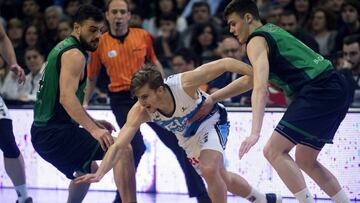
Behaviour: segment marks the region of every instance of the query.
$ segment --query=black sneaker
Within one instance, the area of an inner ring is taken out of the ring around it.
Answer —
[[[266,197],[267,203],[280,203],[282,202],[282,198],[281,195],[273,193],[266,193]]]
[[[197,197],[197,203],[212,203],[211,200],[208,195],[204,196]]]
[[[122,201],[120,195],[118,191],[116,191],[116,195],[114,201],[113,199],[113,203],[122,203]]]
[[[25,201],[25,203],[33,203],[33,201],[31,197],[28,197]],[[16,203],[19,203],[17,199]]]

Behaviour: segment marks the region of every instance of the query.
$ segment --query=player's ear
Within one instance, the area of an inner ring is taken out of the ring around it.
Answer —
[[[245,13],[244,18],[245,22],[248,24],[250,24],[252,22],[253,18],[251,14],[249,13]]]
[[[76,34],[80,34],[80,27],[81,27],[79,23],[75,22],[74,25],[74,30]]]

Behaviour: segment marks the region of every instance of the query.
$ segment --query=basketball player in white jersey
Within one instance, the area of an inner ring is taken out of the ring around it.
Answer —
[[[186,152],[189,160],[198,173],[207,181],[209,195],[213,203],[225,203],[227,200],[227,191],[245,198],[252,202],[260,203],[271,202],[281,202],[281,198],[273,194],[262,194],[250,186],[246,180],[236,174],[226,171],[223,162],[223,154],[229,132],[229,123],[227,119],[227,113],[224,107],[220,104],[216,104],[210,113],[199,120],[191,123],[189,119],[197,112],[208,95],[197,88],[202,84],[204,84],[216,78],[226,71],[235,72],[244,75],[251,75],[251,67],[243,62],[229,58],[225,58],[201,66],[194,70],[170,76],[164,81],[160,73],[149,65],[136,73],[132,77],[130,89],[133,95],[137,97],[138,101],[131,109],[128,114],[127,121],[121,130],[115,144],[110,147],[103,160],[99,168],[95,174],[88,174],[77,179],[76,182],[98,182],[113,166],[118,158],[117,151],[125,146],[129,145],[135,133],[143,122],[154,122],[175,134],[179,144]]]

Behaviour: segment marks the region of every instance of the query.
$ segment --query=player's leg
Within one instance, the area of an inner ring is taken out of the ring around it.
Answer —
[[[12,121],[9,119],[0,119],[0,148],[4,154],[4,164],[5,170],[12,182],[17,193],[18,197],[18,202],[21,203],[28,202],[32,202],[31,197],[28,197],[28,194],[26,184],[26,180],[23,157],[20,152],[16,144],[13,132]]]
[[[185,178],[190,197],[196,197],[198,201],[203,203],[210,202],[205,185],[201,176],[197,173],[188,160],[185,151],[178,145],[178,141],[175,135],[167,130],[152,122],[147,123],[156,133],[161,141],[173,152],[176,157],[185,176]]]
[[[123,202],[130,202],[128,203],[136,202],[136,189],[135,172],[133,156],[133,154],[130,144],[127,148],[119,150],[119,156],[118,154],[119,160],[115,165],[113,169],[114,176],[115,182],[121,197],[122,197]]]
[[[217,151],[208,149],[205,149],[200,152],[199,162],[199,167],[201,174],[204,178],[208,186],[208,193],[212,201],[212,202],[221,203],[225,203],[227,199],[227,190],[226,185],[221,175],[220,170],[220,169],[223,164],[223,158],[221,153]]]
[[[126,121],[127,115],[132,106],[136,103],[136,100],[132,98],[129,91],[122,91],[124,92],[115,93],[111,93],[109,94],[110,98],[110,105],[113,113],[114,113],[117,123],[118,124],[120,128],[124,125]],[[142,156],[145,152],[146,147],[145,146],[143,138],[141,134],[140,130],[138,130],[135,135],[132,141],[131,142],[133,153],[135,169],[136,170],[140,162]],[[115,198],[113,202],[116,203],[121,203],[122,201],[119,193],[117,191]]]
[[[288,188],[295,196],[299,201],[300,203],[305,202],[314,202],[311,194],[307,188],[303,175],[299,167],[295,162],[291,156],[289,155],[289,151],[296,145],[280,134],[276,131],[274,131],[271,137],[267,143],[264,149],[264,156],[271,164],[277,172],[282,180]]]
[[[83,183],[77,184],[72,180],[69,185],[68,190],[69,191],[68,196],[67,203],[75,203],[82,202],[86,195],[90,186],[90,183]],[[94,160],[91,164],[91,172],[93,173],[97,171],[98,167],[97,163]]]
[[[324,192],[328,195],[337,203],[344,203],[351,202],[347,196],[344,191],[341,187],[336,177],[325,167],[317,160],[318,155],[320,152],[320,150],[317,150],[305,145],[298,145],[296,148],[296,152],[295,156],[296,158],[296,162],[304,172],[308,174],[320,187]]]
[[[278,203],[282,202],[282,197],[279,195],[274,193],[270,193],[266,194],[260,192],[254,188],[243,178],[237,174],[230,172],[226,171],[226,169],[222,167],[221,172],[222,176],[226,184],[228,191],[236,195],[238,195],[250,201],[250,202],[259,203]]]

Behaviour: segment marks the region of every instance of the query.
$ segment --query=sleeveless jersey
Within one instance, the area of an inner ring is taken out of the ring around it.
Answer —
[[[168,88],[172,96],[175,108],[172,115],[167,115],[158,110],[153,113],[149,113],[151,120],[159,125],[164,128],[174,133],[178,139],[183,137],[188,127],[190,127],[188,121],[199,109],[202,103],[208,95],[200,90],[196,91],[197,99],[192,98],[184,91],[181,82],[181,74],[176,74],[168,77],[165,81],[166,88]]]
[[[85,56],[87,62],[88,55],[84,48],[81,46],[79,41],[73,36],[69,36],[55,46],[48,55],[47,60],[44,65],[44,72],[42,78],[39,83],[39,89],[37,93],[37,99],[34,108],[34,125],[39,126],[43,126],[49,124],[58,124],[75,123],[68,114],[60,103],[59,98],[60,91],[59,86],[60,73],[61,65],[61,57],[63,53],[71,49],[79,49]],[[86,70],[84,70],[84,78],[79,82],[79,86],[76,94],[80,102],[82,103],[84,96],[84,91],[86,84]]]
[[[331,62],[319,54],[315,52],[289,33],[279,27],[272,24],[266,24],[258,28],[248,37],[248,43],[254,36],[261,36],[265,38],[269,48],[269,52],[268,56],[269,60],[269,81],[282,89],[288,97],[292,98],[297,92],[301,90],[303,86],[315,78],[322,73],[327,71],[333,69]]]

